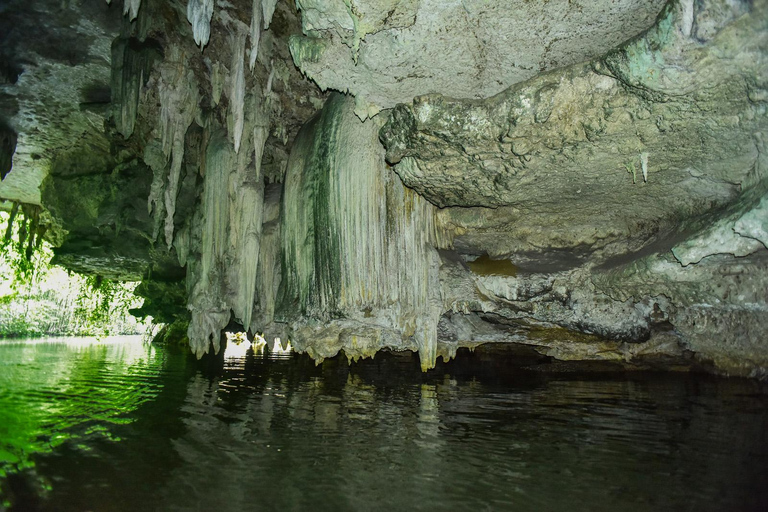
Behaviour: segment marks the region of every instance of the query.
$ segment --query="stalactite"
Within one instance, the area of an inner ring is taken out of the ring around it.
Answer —
[[[229,175],[235,164],[235,156],[223,132],[217,131],[212,136],[208,144],[206,152],[202,207],[202,236],[200,242],[200,260],[190,267],[189,279],[192,284],[188,308],[191,312],[191,320],[188,330],[188,335],[192,351],[199,357],[208,352],[211,342],[218,353],[220,332],[227,324],[230,316],[229,307],[224,299],[221,288],[223,280],[220,267],[227,251],[229,208],[228,198]]]
[[[167,158],[171,158],[171,164],[166,185],[164,189],[164,202],[166,213],[165,226],[164,230],[166,243],[170,249],[173,241],[175,207],[180,175],[184,154],[184,142],[187,129],[192,123],[199,108],[199,94],[194,72],[187,66],[183,55],[169,59],[161,71],[162,78],[158,87],[161,106],[161,129],[163,150]]]
[[[648,176],[648,161],[649,155],[647,152],[643,152],[640,154],[641,166],[642,174],[644,183],[645,182],[647,182]]]
[[[24,253],[25,249],[26,242],[28,234],[28,218],[24,214],[20,220],[19,227],[18,252],[20,254]]]
[[[221,63],[216,62],[212,64],[211,71],[211,106],[214,107],[218,105],[221,99],[224,83],[224,76]]]
[[[28,228],[29,232],[25,254],[27,261],[31,261],[35,247],[37,246],[36,236],[38,235],[40,223],[40,208],[36,206],[30,206],[26,209],[25,214],[30,220]]]
[[[138,111],[142,88],[155,62],[162,60],[162,51],[157,44],[151,42],[141,43],[134,39],[118,38],[113,42],[111,52],[112,61],[111,84],[113,111],[113,115],[118,132],[127,140],[133,133]]]
[[[130,20],[133,21],[137,17],[141,2],[141,0],[124,0],[124,9],[123,14],[128,15]]]
[[[130,20],[133,21],[137,17],[141,2],[141,0],[124,0],[123,11],[123,15],[128,15]],[[111,4],[111,0],[106,0],[106,4]]]
[[[176,251],[180,267],[185,267],[187,264],[187,259],[189,255],[190,245],[189,224],[185,224],[183,228],[177,232],[174,241],[174,247]]]
[[[269,28],[271,21],[273,17],[276,6],[278,0],[261,0],[261,5],[263,13],[263,27],[265,30]]]
[[[258,49],[262,27],[262,21],[263,17],[262,4],[261,0],[253,0],[252,5],[252,18],[250,28],[250,37],[251,45],[249,61],[249,68],[252,72],[254,69],[258,54]]]
[[[187,7],[187,18],[193,29],[193,35],[195,42],[201,49],[208,44],[210,36],[210,24],[213,12],[214,4],[214,0],[189,0]]]
[[[8,224],[4,237],[4,243],[9,243],[11,239],[12,235],[14,222],[18,213],[20,206],[18,202],[13,202],[13,203],[9,217]]]
[[[268,133],[267,117],[258,106],[251,110],[254,119],[249,124],[257,123],[253,130],[254,159],[252,167],[243,164],[250,159],[250,151],[243,151],[239,156],[238,172],[234,175],[233,184],[230,191],[231,201],[231,215],[230,243],[233,262],[230,266],[230,287],[234,292],[231,306],[236,318],[246,327],[250,326],[256,294],[256,285],[262,232],[264,187],[261,171],[261,158]]]
[[[353,334],[343,322],[338,323],[338,332],[334,334],[333,327],[322,327],[323,334],[312,339],[297,339],[297,344],[320,358],[332,355],[334,349],[344,348],[347,354],[369,355],[383,344],[382,340],[395,334],[418,348],[424,369],[434,367],[436,354],[437,324],[443,308],[439,294],[439,258],[435,249],[437,242],[434,221],[434,207],[402,184],[383,162],[383,149],[378,143],[378,125],[372,120],[362,124],[354,113],[354,100],[337,95],[329,100],[321,114],[304,128],[294,144],[284,186],[282,230],[284,268],[279,310],[282,318],[288,322],[297,320],[296,313],[325,322],[341,317],[361,325],[360,333]]]
[[[245,92],[244,60],[245,46],[245,33],[239,30],[235,30],[231,35],[231,41],[232,63],[231,71],[230,108],[233,124],[233,135],[235,152],[239,152],[241,140],[244,128],[245,114],[244,110]]]
[[[259,267],[257,273],[258,307],[259,317],[253,320],[251,324],[252,332],[258,332],[274,322],[275,302],[281,278],[280,243],[280,225],[279,218],[281,190],[280,184],[275,184],[267,187],[264,197],[263,220],[259,259]]]

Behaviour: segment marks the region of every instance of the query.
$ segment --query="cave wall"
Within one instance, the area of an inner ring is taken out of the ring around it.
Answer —
[[[45,169],[42,198],[57,245],[57,261],[73,269],[124,279],[143,279],[144,314],[189,323],[188,338],[196,355],[219,350],[220,331],[232,322],[293,344],[319,361],[342,352],[349,358],[369,357],[382,348],[418,351],[425,371],[462,348],[492,342],[523,344],[557,359],[619,361],[630,367],[693,368],[766,377],[768,210],[765,137],[768,100],[768,5],[765,1],[685,0],[594,3],[581,11],[570,3],[493,2],[361,1],[239,2],[132,0],[113,8],[118,24],[102,23],[98,47],[108,63],[109,78],[89,87],[86,122],[72,112],[74,143],[60,147],[66,128],[58,127],[34,173]],[[3,162],[17,133],[19,138],[10,177],[31,151],[18,108],[5,110]],[[39,67],[23,66],[13,88],[38,79]]]

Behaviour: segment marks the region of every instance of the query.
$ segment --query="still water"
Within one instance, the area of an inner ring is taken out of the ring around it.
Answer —
[[[240,351],[221,359],[198,362],[183,351],[150,346],[128,337],[97,342],[89,339],[0,342],[0,510],[47,511],[453,510],[576,511],[711,511],[768,510],[768,395],[756,382],[700,376],[659,374],[552,372],[544,365],[475,352],[422,375],[416,357],[386,354],[348,366],[345,360],[332,360],[318,366],[302,355]]]

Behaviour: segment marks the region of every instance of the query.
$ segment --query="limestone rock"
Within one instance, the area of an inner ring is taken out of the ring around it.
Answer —
[[[405,189],[383,161],[383,149],[376,143],[379,124],[372,120],[362,123],[354,116],[354,100],[338,95],[331,97],[319,116],[311,121],[298,136],[288,167],[284,189],[281,226],[283,276],[276,315],[279,321],[309,324],[305,328],[295,329],[294,346],[312,353],[320,359],[333,355],[343,348],[348,356],[373,355],[375,346],[416,347],[419,351],[424,369],[434,366],[437,340],[436,327],[442,308],[439,296],[437,247],[439,238],[433,222],[433,207],[410,190]]]
[[[129,1],[119,5],[11,1],[0,19],[0,172],[0,198],[39,203],[36,188],[45,175],[40,220],[48,222],[58,261],[75,270],[120,279],[144,279],[137,291],[146,301],[136,312],[185,329],[196,356],[221,349],[221,330],[237,326],[288,343],[319,361],[343,352],[351,361],[383,349],[419,351],[423,370],[455,356],[459,348],[501,342],[539,359],[603,361],[625,368],[699,369],[762,378],[768,376],[765,328],[768,323],[768,160],[768,1],[672,0],[573,2],[390,0]],[[36,25],[40,40],[24,36]]]
[[[759,84],[768,80],[765,56],[768,51],[767,7],[757,2],[746,15],[747,3],[725,8],[717,1],[697,6],[692,23],[684,3],[670,3],[663,12],[656,27],[643,36],[593,62],[542,74],[485,101],[454,100],[438,95],[419,96],[409,105],[396,106],[380,134],[389,160],[405,183],[439,206],[496,208],[495,222],[512,227],[508,245],[495,242],[484,250],[497,255],[532,250],[537,247],[577,249],[571,253],[604,251],[605,260],[662,239],[686,236],[680,232],[687,220],[722,207],[763,178],[763,169],[756,163],[763,146],[761,135],[768,127],[763,104],[754,102],[740,77],[749,76]],[[697,16],[708,21],[708,39],[697,39],[688,24],[697,26]],[[459,227],[474,216],[462,211],[449,215]]]
[[[459,98],[477,99],[490,97],[517,83],[543,72],[600,56],[628,38],[649,28],[664,4],[664,0],[569,2],[529,2],[522,0],[467,1],[451,0],[354,0],[298,0],[297,5],[301,11],[304,35],[291,42],[295,64],[322,88],[349,92],[380,109],[411,101],[414,96],[433,93]]]

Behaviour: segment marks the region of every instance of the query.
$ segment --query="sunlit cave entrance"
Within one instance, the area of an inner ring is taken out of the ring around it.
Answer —
[[[765,511],[768,502],[768,0],[77,0],[4,0],[0,6],[0,512],[504,510],[517,511]]]

